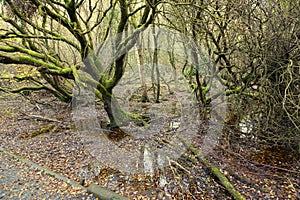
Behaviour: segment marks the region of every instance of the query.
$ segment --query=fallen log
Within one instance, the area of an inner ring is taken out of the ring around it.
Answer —
[[[69,184],[75,187],[79,188],[92,194],[102,200],[125,200],[128,199],[115,193],[103,187],[99,186],[95,184],[92,184],[86,188],[75,181],[72,180],[64,176],[45,168],[35,163],[20,156],[14,154],[8,150],[0,146],[0,152],[2,152],[12,157],[13,158],[18,160],[24,163],[37,169],[38,170],[43,172],[48,175],[52,176]]]
[[[93,194],[96,197],[102,200],[128,200],[128,199],[111,191],[110,191],[105,188],[95,184],[90,184],[87,188],[87,190],[88,192]]]
[[[225,188],[232,196],[235,200],[246,200],[246,198],[238,191],[237,191],[224,174],[216,167],[209,162],[197,149],[187,142],[184,138],[180,137],[180,138],[184,144],[194,155],[199,161],[203,163],[206,168],[216,177]]]
[[[197,156],[197,158],[201,160],[204,164],[212,173],[212,174],[218,178],[220,182],[232,196],[235,200],[246,200],[246,198],[238,191],[237,191],[224,174],[216,167],[211,164],[203,157],[201,157]]]

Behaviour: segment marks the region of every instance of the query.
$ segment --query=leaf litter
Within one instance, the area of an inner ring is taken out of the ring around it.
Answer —
[[[71,110],[70,105],[57,101],[51,95],[38,93],[30,97],[39,101],[30,100],[18,95],[0,98],[0,139],[1,145],[14,153],[32,161],[66,177],[87,186],[93,182],[132,199],[232,199],[225,190],[200,163],[193,163],[188,156],[183,156],[176,160],[170,160],[169,165],[162,170],[157,169],[154,175],[141,173],[135,174],[126,174],[103,164],[91,156],[75,133],[71,118]],[[286,172],[262,165],[250,163],[254,158],[236,149],[225,146],[225,148],[217,148],[208,158],[222,170],[239,191],[249,199],[269,199],[284,198],[295,199],[299,198],[299,174]],[[44,174],[1,153],[0,175],[1,189],[0,198],[21,199],[29,199],[34,198],[43,199],[95,199],[94,197],[55,178]],[[292,165],[292,169],[299,172],[299,162],[295,161]],[[195,141],[195,146],[202,143]],[[43,116],[41,117],[31,117],[27,116]],[[56,121],[46,119],[58,119]],[[232,155],[231,151],[237,154]],[[40,100],[42,95],[44,99]]]

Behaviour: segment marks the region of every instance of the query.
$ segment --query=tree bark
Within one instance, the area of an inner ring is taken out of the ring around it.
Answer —
[[[112,94],[112,90],[104,90],[106,91],[100,90],[101,91],[104,105],[104,108],[107,114],[110,121],[110,127],[117,128],[119,128],[120,125],[124,125],[125,124],[127,120],[127,116],[117,101],[113,96]]]

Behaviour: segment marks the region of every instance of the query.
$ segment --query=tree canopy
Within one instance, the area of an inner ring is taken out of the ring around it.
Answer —
[[[277,0],[263,1],[248,0],[215,2],[210,0],[196,1],[162,1],[158,0],[136,1],[117,0],[103,1],[79,0],[25,0],[1,0],[2,6],[0,16],[0,63],[7,65],[13,65],[22,66],[22,70],[18,71],[12,75],[3,77],[27,83],[17,88],[1,88],[8,92],[16,92],[45,89],[63,101],[68,102],[72,99],[74,81],[78,80],[78,71],[83,71],[87,65],[92,71],[98,63],[97,59],[88,56],[97,51],[98,45],[106,41],[109,37],[120,34],[122,42],[127,39],[128,43],[120,42],[123,48],[132,48],[137,39],[131,35],[121,35],[127,30],[136,30],[135,34],[152,24],[159,27],[165,27],[191,37],[210,57],[215,64],[211,66],[226,88],[225,94],[229,97],[229,105],[230,115],[227,120],[229,124],[236,126],[241,121],[251,121],[255,128],[251,131],[255,136],[259,136],[263,142],[295,146],[299,141],[299,54],[299,37],[300,33],[299,18],[300,5],[298,1]],[[106,110],[109,114],[112,90],[121,78],[128,63],[128,55],[124,54],[119,56],[111,66],[111,70],[100,75],[95,89],[98,97],[104,101]],[[201,104],[205,106],[209,99],[205,80],[197,67],[187,63],[183,64],[172,58],[172,51],[168,60],[176,67],[181,69],[186,78],[190,80],[191,86]],[[198,63],[201,62],[197,54],[191,54]]]

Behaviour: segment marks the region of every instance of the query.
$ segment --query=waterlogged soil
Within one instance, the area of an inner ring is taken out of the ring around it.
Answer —
[[[100,159],[95,156],[95,151],[105,151],[105,149],[95,149],[93,153],[82,136],[75,131],[75,126],[72,120],[72,110],[71,105],[57,101],[54,97],[43,92],[29,94],[28,96],[0,93],[0,142],[1,146],[16,154],[86,186],[92,183],[96,183],[131,199],[233,199],[219,182],[200,161],[194,158],[188,151],[177,158],[166,160],[163,167],[151,169],[146,167],[147,160],[143,159],[143,169],[135,171],[135,173],[125,172],[113,164],[116,158],[108,156]],[[240,192],[248,199],[300,199],[300,182],[299,155],[285,152],[291,159],[278,161],[278,154],[272,154],[260,147],[253,146],[241,141],[241,143],[229,144],[221,142],[207,157],[211,163],[220,169],[236,188]],[[93,199],[94,197],[77,188],[71,186],[20,162],[1,152],[0,157],[0,199]],[[131,140],[129,136],[119,144],[126,145],[124,141],[128,141],[127,147],[137,149],[141,148],[141,140]],[[107,118],[100,104],[97,117],[105,122]],[[193,145],[199,148],[202,143],[203,135],[199,133],[199,137],[195,138]],[[142,154],[144,157],[146,153],[145,147]],[[103,129],[110,129],[102,125]],[[116,145],[120,143],[113,141]]]

